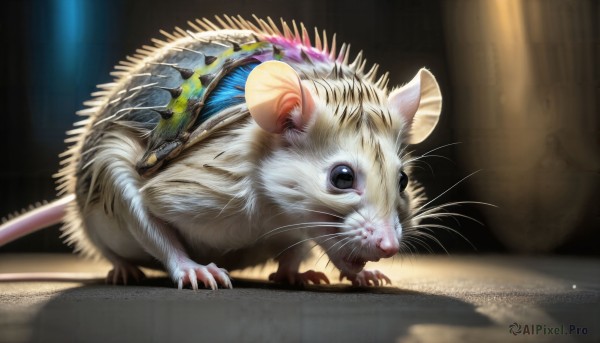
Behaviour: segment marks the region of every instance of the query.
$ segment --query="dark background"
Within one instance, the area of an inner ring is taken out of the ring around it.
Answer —
[[[431,138],[415,147],[416,153],[423,153],[438,146],[459,141],[454,130],[452,77],[447,56],[448,40],[444,30],[442,1],[323,1],[181,1],[51,0],[3,1],[0,28],[0,92],[1,116],[0,139],[2,167],[0,171],[0,215],[16,211],[35,202],[55,199],[53,174],[59,169],[58,154],[65,149],[64,134],[78,118],[75,113],[95,89],[95,85],[112,81],[109,73],[117,62],[144,44],[151,45],[150,38],[160,36],[159,29],[170,31],[176,26],[186,27],[186,21],[221,14],[279,18],[300,21],[310,28],[326,29],[329,35],[336,32],[338,41],[352,43],[353,55],[362,49],[370,62],[379,62],[383,71],[390,71],[390,85],[399,85],[410,80],[419,68],[425,66],[438,78],[444,97],[444,107],[440,123]],[[456,234],[440,231],[435,234],[450,253],[489,252],[504,252],[508,250],[492,234],[478,206],[461,206],[457,211],[483,221],[483,226],[464,219],[445,221],[468,239],[470,243]],[[432,158],[427,160],[431,168],[417,169],[413,176],[425,185],[430,199],[436,196],[473,171],[459,164],[458,145],[441,149],[438,153],[450,159]],[[1,248],[0,252],[29,251],[68,251],[59,238],[59,230],[54,228],[37,233]],[[598,251],[578,237],[567,240],[553,251],[561,253],[593,254]],[[466,181],[440,198],[437,203],[465,200],[483,200],[470,192]],[[429,241],[429,245],[434,252],[444,252],[435,242]],[[597,229],[588,239],[598,239]]]

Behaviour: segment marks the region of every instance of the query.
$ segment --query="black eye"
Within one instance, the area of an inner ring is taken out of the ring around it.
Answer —
[[[339,165],[332,169],[330,176],[330,181],[336,188],[341,189],[348,189],[353,187],[354,181],[354,173],[352,169],[348,166],[344,165]]]
[[[400,192],[403,192],[406,188],[408,184],[409,180],[408,176],[407,175],[404,171],[401,171],[400,173],[399,188]]]

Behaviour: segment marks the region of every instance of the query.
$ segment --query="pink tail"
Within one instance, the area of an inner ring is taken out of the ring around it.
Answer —
[[[49,226],[60,223],[64,218],[66,206],[76,198],[71,194],[28,212],[5,223],[0,226],[0,247],[12,241]]]

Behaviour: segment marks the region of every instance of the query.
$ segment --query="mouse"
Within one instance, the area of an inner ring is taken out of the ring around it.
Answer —
[[[344,279],[358,286],[389,284],[391,279],[379,271],[365,269],[366,263],[394,257],[401,251],[404,235],[417,229],[425,198],[422,186],[410,177],[411,159],[406,149],[430,136],[439,121],[442,105],[441,89],[432,73],[423,67],[412,79],[400,87],[388,88],[388,73],[379,73],[377,63],[367,70],[362,51],[350,60],[350,45],[337,46],[335,35],[330,39],[316,29],[312,39],[304,25],[263,19],[227,15],[187,22],[190,29],[176,28],[172,34],[161,30],[166,39],[153,39],[154,46],[146,45],[115,67],[113,82],[99,86],[67,137],[60,170],[56,175],[58,199],[6,222],[0,228],[0,246],[39,229],[61,222],[66,244],[85,257],[107,259],[113,266],[106,279],[113,283],[125,283],[145,277],[140,267],[165,270],[178,288],[232,288],[229,271],[260,265],[274,259],[279,265],[268,280],[286,284],[330,284],[326,274],[314,270],[300,271],[300,265],[319,247]]]

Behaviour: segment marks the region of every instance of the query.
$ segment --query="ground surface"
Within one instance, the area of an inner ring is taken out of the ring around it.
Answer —
[[[0,342],[230,342],[237,341],[260,342],[583,342],[600,342],[600,259],[553,257],[475,256],[422,256],[400,259],[375,265],[393,280],[393,286],[370,288],[352,288],[348,283],[300,288],[278,287],[263,281],[275,266],[234,274],[234,290],[176,290],[166,278],[153,277],[136,286],[110,286],[97,279],[83,282],[43,281],[0,282]],[[101,278],[109,266],[62,255],[6,255],[0,255],[0,272],[86,272]],[[327,266],[332,281],[337,282],[337,273]],[[326,267],[321,261],[316,268]]]

